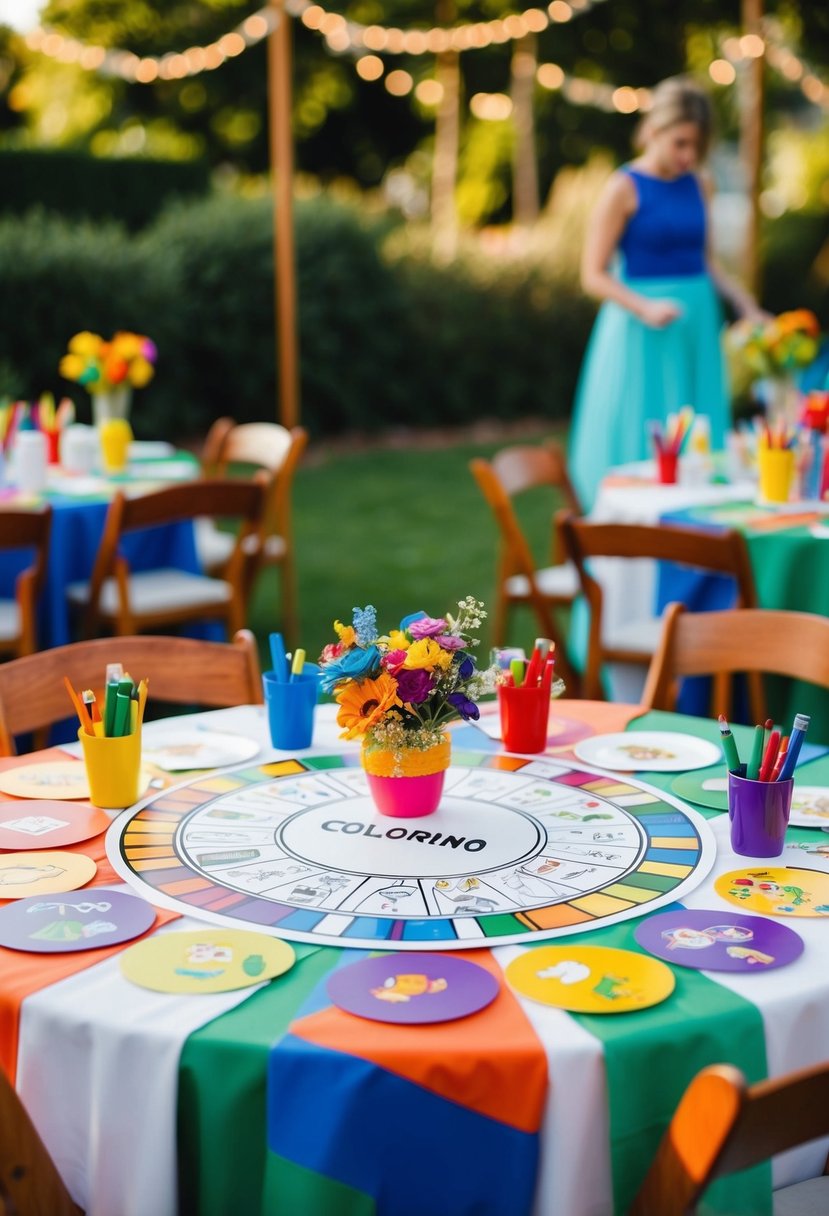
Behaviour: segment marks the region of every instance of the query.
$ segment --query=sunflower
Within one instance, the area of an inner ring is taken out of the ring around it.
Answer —
[[[397,694],[397,682],[390,676],[384,673],[375,678],[347,684],[336,696],[336,700],[340,706],[337,716],[338,725],[344,728],[340,738],[354,739],[364,734],[372,726],[378,723],[390,708],[403,705]]]

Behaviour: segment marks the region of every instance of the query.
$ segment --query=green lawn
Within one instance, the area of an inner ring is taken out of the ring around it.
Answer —
[[[294,521],[298,557],[301,642],[311,659],[333,638],[332,623],[335,618],[349,622],[353,606],[376,605],[380,629],[395,627],[402,616],[421,608],[434,616],[453,610],[458,600],[469,594],[493,605],[497,540],[495,523],[467,466],[471,457],[492,455],[504,443],[457,443],[435,450],[420,447],[400,450],[375,449],[367,452],[317,454],[299,470],[294,483]],[[277,573],[270,568],[261,575],[253,599],[250,618],[267,666],[267,633],[280,625]],[[561,502],[542,490],[524,496],[520,515],[539,559],[545,558],[549,544],[551,512]],[[531,614],[522,610],[512,616],[510,644],[528,645],[538,631]],[[490,639],[488,628],[482,639],[481,655],[486,654]]]

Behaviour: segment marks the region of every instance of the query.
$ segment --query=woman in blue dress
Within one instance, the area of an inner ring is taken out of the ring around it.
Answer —
[[[662,424],[685,404],[710,418],[712,447],[722,449],[729,422],[729,401],[720,338],[722,319],[718,295],[727,298],[739,315],[757,316],[760,311],[752,297],[718,268],[710,255],[708,223],[709,185],[696,171],[704,160],[712,129],[711,105],[702,90],[680,77],[663,81],[654,91],[653,103],[639,131],[640,156],[611,175],[591,217],[582,260],[583,290],[603,302],[587,350],[578,387],[571,440],[570,473],[586,510],[592,505],[601,478],[610,467],[653,455],[648,423],[654,419]]]

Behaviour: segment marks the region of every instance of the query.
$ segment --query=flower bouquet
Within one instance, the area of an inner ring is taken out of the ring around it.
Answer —
[[[59,371],[63,376],[84,386],[92,395],[96,424],[109,417],[127,418],[131,389],[144,387],[153,377],[157,351],[154,343],[148,337],[125,331],[117,332],[110,341],[105,341],[100,335],[85,331],[73,335],[68,344],[68,353],[60,360]]]
[[[818,352],[820,330],[817,318],[810,310],[800,309],[782,313],[767,321],[758,323],[745,319],[737,321],[728,332],[729,348],[739,356],[752,377],[766,379],[790,375],[812,363]]]
[[[404,618],[398,629],[379,635],[374,606],[354,610],[352,625],[334,624],[339,641],[325,647],[320,659],[322,690],[333,693],[339,707],[337,718],[344,738],[362,740],[362,759],[372,793],[382,813],[407,816],[431,814],[438,805],[451,748],[445,726],[454,719],[474,720],[480,717],[476,699],[495,690],[498,668],[477,669],[469,650],[479,644],[473,635],[486,616],[482,603],[470,597],[458,602],[458,614],[434,618],[421,611]]]
[[[737,392],[746,389],[750,383],[755,383],[768,415],[781,415],[789,426],[796,422],[799,395],[794,378],[797,372],[807,367],[814,361],[819,349],[820,331],[817,319],[809,310],[799,309],[782,313],[764,322],[755,322],[745,318],[735,323],[728,332],[726,342]]]

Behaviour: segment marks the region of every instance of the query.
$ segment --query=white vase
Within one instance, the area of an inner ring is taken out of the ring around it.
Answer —
[[[92,393],[92,411],[93,421],[96,427],[100,427],[102,422],[113,419],[129,420],[132,394],[132,386],[127,384],[118,386],[106,391],[100,391]]]

